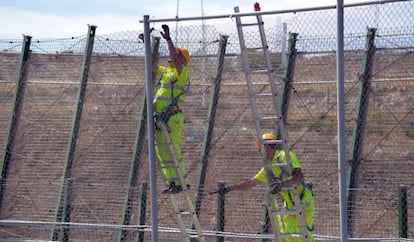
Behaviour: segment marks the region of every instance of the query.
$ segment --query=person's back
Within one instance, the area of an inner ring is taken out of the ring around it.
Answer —
[[[161,113],[165,111],[176,110],[181,108],[185,98],[185,90],[188,83],[188,72],[187,67],[183,66],[181,74],[178,74],[176,69],[171,67],[159,66],[157,73],[157,78],[159,81],[159,87],[155,94],[153,103],[154,107],[154,112]]]

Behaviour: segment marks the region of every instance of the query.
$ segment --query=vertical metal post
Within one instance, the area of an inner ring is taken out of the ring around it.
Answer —
[[[203,61],[201,64],[201,75],[202,81],[201,79],[202,99],[202,107],[204,108],[206,105],[206,100],[205,102],[207,92],[205,76],[205,67],[206,63]],[[206,46],[207,48],[206,41],[206,33],[205,21],[203,17],[202,22],[202,54],[205,55],[206,55]],[[201,0],[201,11],[202,17],[204,16],[203,1]]]
[[[158,219],[157,200],[156,177],[155,151],[154,142],[154,131],[153,108],[152,101],[153,97],[152,90],[152,58],[150,42],[150,34],[149,19],[149,15],[144,15],[144,22],[143,20],[144,29],[145,58],[146,89],[147,105],[147,112],[148,146],[149,165],[150,185],[151,207],[151,219],[152,237],[151,235],[152,242],[158,242]]]
[[[225,53],[227,44],[228,36],[221,36],[221,39],[219,41],[219,48],[217,56],[218,59],[216,65],[216,72],[213,84],[211,90],[214,90],[211,93],[209,108],[207,120],[207,127],[204,136],[202,152],[199,163],[198,175],[197,186],[197,190],[195,198],[195,211],[198,217],[200,212],[203,195],[205,180],[206,175],[208,166],[208,158],[210,151],[215,118],[216,116],[217,105],[218,101],[221,84],[222,74],[224,63]],[[192,229],[196,228],[193,223],[191,225]],[[195,241],[196,239],[192,237],[191,241]]]
[[[72,180],[74,179],[70,178],[67,178],[66,181],[64,188],[65,190],[63,194],[64,196],[63,201],[64,199],[63,204],[66,204],[66,206],[64,206],[62,212],[63,216],[61,217],[66,218],[67,218],[67,221],[62,221],[65,222],[69,222],[70,215],[71,209],[71,202],[70,202],[72,198],[71,199]],[[68,237],[69,235],[69,227],[63,226],[65,227],[61,230],[63,231],[60,235],[59,241],[69,241]]]
[[[363,146],[364,142],[365,126],[366,126],[369,103],[369,96],[371,85],[371,77],[373,68],[375,53],[375,47],[374,42],[376,29],[368,29],[364,55],[361,74],[359,78],[359,90],[356,111],[354,128],[353,126],[352,143],[350,153],[350,160],[347,171],[347,185],[348,223],[349,235],[353,237],[354,229],[354,210],[350,207],[355,203],[357,195],[357,179],[359,171],[359,164],[362,159]]]
[[[88,26],[87,42],[85,48],[82,66],[79,83],[79,89],[76,110],[73,118],[71,135],[69,139],[69,143],[66,158],[63,169],[62,177],[61,179],[62,183],[61,188],[59,194],[59,199],[55,214],[55,222],[70,222],[70,208],[67,207],[70,206],[70,201],[68,201],[64,198],[70,197],[67,193],[71,193],[68,181],[70,175],[73,162],[74,153],[76,148],[77,138],[80,125],[81,116],[85,99],[85,96],[88,78],[89,71],[92,55],[96,26]],[[59,239],[67,241],[69,240],[68,236],[62,236],[62,231],[56,228],[52,228],[51,239],[55,240]]]
[[[138,176],[139,170],[142,165],[141,157],[145,139],[145,131],[147,119],[146,107],[147,105],[145,91],[141,99],[141,105],[139,115],[139,119],[137,127],[137,132],[135,141],[134,146],[133,156],[131,162],[131,167],[128,180],[128,185],[122,214],[121,223],[123,225],[127,225],[130,223],[131,215],[131,204],[134,196],[133,192],[138,180]],[[152,58],[157,61],[158,58],[158,53],[160,38],[156,37],[153,42],[152,51]],[[125,241],[127,234],[127,230],[120,230],[118,238],[118,241]],[[145,90],[145,84],[144,87]]]
[[[31,36],[24,36],[20,60],[15,89],[13,107],[10,116],[8,125],[8,129],[6,137],[5,147],[2,159],[0,161],[0,202],[0,209],[2,204],[5,191],[7,177],[8,175],[9,161],[10,163],[11,155],[15,142],[16,133],[22,107],[28,72],[29,68],[30,54]]]
[[[219,182],[218,185],[218,192],[219,190],[217,197],[217,212],[216,219],[217,223],[216,226],[216,230],[219,231],[223,232],[224,231],[225,223],[225,197],[223,191],[226,185],[227,184],[223,182]],[[218,236],[216,240],[218,242],[224,242],[224,237],[220,236]]]
[[[271,225],[270,215],[268,210],[266,206],[263,206],[262,211],[262,215],[260,228],[260,232],[261,234],[265,234],[269,233],[272,226]],[[266,239],[262,239],[259,241],[264,242],[271,241],[267,239]]]
[[[286,68],[287,64],[286,55],[286,46],[287,28],[287,23],[283,23],[283,30],[281,46],[281,66],[283,69]]]
[[[403,185],[399,185],[398,198],[398,220],[399,238],[408,238],[408,210],[407,191],[407,187]]]
[[[284,70],[283,80],[281,89],[280,102],[281,108],[281,112],[284,123],[287,123],[288,114],[290,98],[292,90],[292,84],[294,75],[296,59],[297,54],[296,45],[297,38],[298,34],[296,33],[289,33],[288,53],[286,67]]]
[[[215,118],[216,116],[217,104],[218,102],[222,76],[225,54],[227,44],[228,36],[221,36],[220,43],[219,41],[218,59],[216,67],[216,74],[212,86],[211,90],[213,90],[211,94],[208,119],[206,131],[204,137],[202,153],[200,159],[198,175],[197,187],[197,191],[195,205],[195,209],[198,216],[201,206],[202,194],[204,189],[205,177],[207,172],[208,164],[208,158],[210,151]]]
[[[337,109],[338,143],[338,166],[339,188],[340,214],[340,223],[341,241],[344,242],[348,241],[347,215],[346,196],[346,178],[345,155],[345,116],[344,93],[344,33],[344,25],[343,21],[344,11],[343,0],[337,0]]]
[[[139,214],[137,224],[140,225],[145,225],[146,204],[147,196],[147,189],[148,185],[146,182],[142,182],[140,188],[140,196],[138,208],[138,212]],[[136,241],[139,242],[144,242],[144,232],[140,231],[139,231],[137,235],[137,237]]]

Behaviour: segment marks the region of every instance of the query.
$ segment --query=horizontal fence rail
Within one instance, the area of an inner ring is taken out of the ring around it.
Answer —
[[[7,151],[8,166],[3,170],[0,215],[0,239],[51,240],[51,230],[65,230],[62,240],[83,241],[148,241],[151,237],[149,200],[142,199],[149,188],[141,185],[149,181],[148,153],[145,148],[135,152],[145,86],[144,45],[135,31],[99,35],[99,27],[95,37],[87,75],[82,112],[79,118],[75,149],[68,153],[77,107],[87,36],[43,40],[31,35],[30,54],[25,64],[23,79],[20,66],[24,40],[0,40],[0,155],[3,168]],[[380,1],[369,3],[347,5],[344,10],[345,123],[347,166],[353,167],[353,183],[348,188],[348,206],[351,241],[412,241],[414,237],[414,33],[414,1]],[[194,198],[198,195],[201,227],[208,239],[223,238],[233,241],[260,241],[273,238],[271,234],[260,234],[265,190],[262,186],[243,192],[233,192],[226,195],[223,214],[217,212],[218,194],[209,194],[220,184],[233,184],[252,178],[261,167],[261,158],[254,146],[255,132],[235,23],[229,15],[204,18],[205,25],[194,24],[188,19],[180,19],[176,29],[170,26],[172,38],[177,46],[188,48],[192,60],[188,68],[191,82],[183,107],[185,118],[182,144],[183,158],[188,170],[191,187],[189,191]],[[281,89],[286,74],[290,74],[292,89],[286,126],[290,146],[301,161],[306,180],[312,181],[315,198],[315,240],[320,241],[337,241],[340,235],[339,227],[336,100],[336,12],[333,6],[319,8],[262,12],[271,61],[277,76],[276,88]],[[157,204],[160,241],[182,241],[176,218],[166,195],[159,192]],[[286,73],[288,56],[287,45],[289,33],[297,34],[294,73]],[[56,209],[62,199],[70,212],[69,221],[56,221]],[[265,76],[258,75],[253,84],[256,91],[268,93]],[[217,66],[222,35],[228,36],[224,62]],[[167,64],[169,48],[162,39],[159,47],[160,63]],[[160,23],[167,23],[173,19],[152,19],[155,30],[151,37],[159,37]],[[213,95],[216,102],[213,128],[206,132],[209,125]],[[139,167],[133,183],[129,179],[137,152]],[[246,44],[260,41],[258,34],[245,32]],[[372,29],[376,31],[371,45],[376,50],[368,53],[366,43]],[[72,161],[70,172],[62,181],[67,154]],[[260,52],[252,63],[258,67],[265,65]],[[20,111],[14,114],[15,97],[19,90]],[[200,175],[200,162],[208,159],[208,167]],[[251,7],[240,11],[247,13],[243,18],[254,17]],[[157,173],[158,192],[163,186],[162,177]],[[204,183],[198,192],[196,184],[202,174]],[[190,217],[183,211],[191,235]],[[272,104],[264,102],[258,107],[265,110]],[[14,141],[12,149],[5,149],[10,140]],[[131,198],[126,208],[124,199],[127,195]],[[216,80],[219,67],[221,72],[220,83]],[[23,90],[18,85],[20,78],[24,83]],[[206,155],[205,140],[210,140]],[[401,200],[401,186],[405,189]],[[372,57],[370,65],[365,60]],[[178,199],[179,204],[186,202]]]

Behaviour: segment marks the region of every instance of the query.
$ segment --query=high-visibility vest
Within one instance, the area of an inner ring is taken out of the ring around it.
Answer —
[[[182,106],[184,99],[185,95],[185,89],[187,85],[188,81],[188,72],[187,67],[184,66],[180,75],[178,75],[177,70],[173,68],[162,66],[158,66],[157,77],[159,81],[159,87],[156,92],[153,102],[154,112],[159,113],[166,111],[173,108],[178,109]]]
[[[279,178],[283,181],[287,180],[291,176],[284,168],[277,166],[272,167],[272,171],[275,177]],[[293,191],[281,191],[280,193],[285,203],[286,209],[292,209],[294,204],[293,203],[293,195],[294,197]],[[286,156],[285,152],[277,150],[275,153],[273,158],[271,162],[272,164],[281,163],[287,163]],[[290,151],[290,159],[292,166],[291,168],[293,169],[302,167],[299,160],[294,152]],[[268,183],[264,166],[254,177],[255,179],[260,181],[264,183]],[[298,185],[298,193],[303,195],[304,189],[304,181],[301,181]]]

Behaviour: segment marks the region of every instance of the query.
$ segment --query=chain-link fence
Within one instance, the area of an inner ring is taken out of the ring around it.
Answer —
[[[144,46],[136,32],[126,32],[94,37],[92,59],[84,65],[88,38],[84,36],[65,39],[31,40],[28,60],[22,59],[24,40],[0,40],[0,152],[2,159],[2,186],[0,199],[0,239],[19,239],[89,241],[117,241],[150,240],[150,201],[143,195],[148,189],[149,173],[146,138],[139,137],[145,91]],[[344,9],[345,29],[345,105],[348,178],[348,214],[350,238],[413,238],[414,132],[414,53],[413,1],[391,1],[378,4],[349,6]],[[192,58],[189,68],[191,84],[183,106],[185,117],[182,150],[192,186],[189,193],[202,192],[199,214],[201,226],[209,242],[215,240],[214,232],[222,218],[217,216],[217,196],[209,194],[221,181],[231,185],[250,178],[262,167],[261,158],[253,144],[256,137],[235,24],[232,19],[206,20],[204,25],[180,26],[177,31],[171,31],[177,46],[188,48]],[[339,240],[339,199],[337,149],[336,82],[336,10],[331,8],[317,10],[284,12],[263,16],[272,62],[278,73],[278,89],[288,73],[292,75],[292,93],[288,109],[287,130],[289,143],[301,161],[306,179],[312,182],[315,196],[315,234],[317,240]],[[259,187],[245,192],[231,192],[226,195],[223,215],[225,241],[245,241],[260,240],[265,187]],[[159,194],[157,204],[160,241],[182,241],[176,218],[167,195]],[[203,160],[206,130],[210,121],[213,84],[219,70],[222,76],[212,135],[209,139],[209,152]],[[294,69],[287,69],[289,34],[297,34]],[[228,36],[225,60],[223,66],[217,66],[221,35]],[[159,51],[161,63],[166,63],[168,52],[166,43],[162,40]],[[245,33],[246,41],[253,43],[260,41],[260,36],[254,31]],[[268,88],[264,78],[255,81],[255,88],[260,91]],[[196,186],[200,175],[206,176],[203,186]],[[254,65],[264,65],[263,59],[254,59]],[[406,194],[406,206],[401,205],[401,196]],[[157,181],[159,189],[164,185],[159,175]],[[81,76],[86,67],[88,75],[86,79]],[[185,205],[184,199],[179,199],[180,208]],[[81,100],[81,114],[76,114]],[[77,120],[78,132],[73,131]],[[242,13],[254,9],[241,9]],[[401,195],[401,185],[406,188]],[[80,92],[84,88],[84,99]]]

